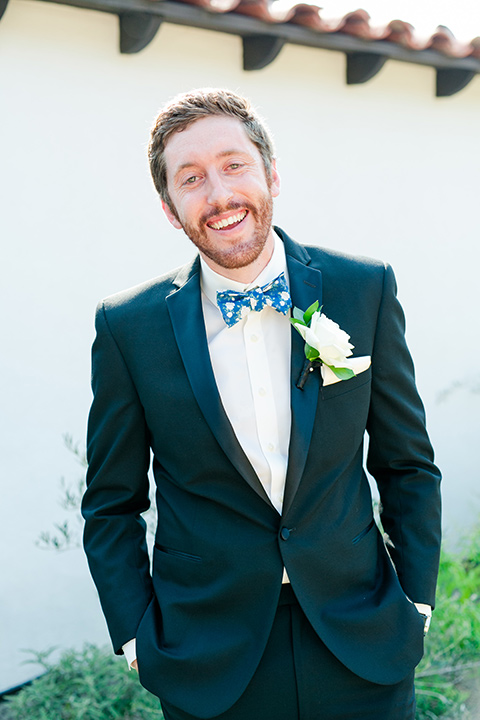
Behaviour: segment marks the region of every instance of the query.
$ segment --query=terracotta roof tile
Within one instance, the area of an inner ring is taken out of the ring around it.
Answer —
[[[410,50],[416,50],[420,49],[418,41],[415,36],[414,26],[407,22],[400,20],[392,20],[388,26],[388,35],[386,36],[386,40],[390,41]]]
[[[467,57],[472,55],[473,48],[471,43],[461,43],[457,41],[452,32],[447,27],[439,26],[436,31],[431,37],[429,47],[452,57]]]
[[[480,59],[480,37],[476,37],[471,41],[471,45],[473,50],[472,52],[472,56],[478,59]]]

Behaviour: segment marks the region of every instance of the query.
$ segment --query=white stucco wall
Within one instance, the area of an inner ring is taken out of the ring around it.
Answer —
[[[287,45],[274,63],[258,73],[242,72],[240,38],[164,24],[152,44],[137,56],[119,54],[117,17],[46,3],[12,0],[0,24],[0,198],[2,343],[1,374],[2,389],[0,541],[0,691],[34,675],[36,668],[21,665],[24,649],[79,645],[85,640],[107,642],[105,627],[80,549],[59,556],[35,548],[36,537],[67,515],[58,505],[60,476],[72,481],[81,472],[61,441],[66,431],[82,442],[90,399],[89,357],[96,300],[182,263],[192,256],[190,242],[166,223],[149,177],[146,155],[149,128],[158,107],[172,94],[201,85],[225,85],[248,95],[268,120],[276,139],[283,190],[276,204],[276,219],[295,239],[386,259],[394,265],[408,321],[408,338],[416,361],[419,386],[426,404],[430,431],[444,475],[445,522],[449,538],[478,517],[480,506],[476,452],[480,398],[467,388],[479,387],[480,336],[475,305],[478,250],[477,172],[479,145],[480,78],[452,99],[434,98],[434,70],[390,62],[369,85],[346,87],[343,55]],[[462,385],[441,403],[437,398],[456,381]]]

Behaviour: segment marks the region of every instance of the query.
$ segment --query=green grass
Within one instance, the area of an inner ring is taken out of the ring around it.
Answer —
[[[92,645],[86,645],[82,651],[66,651],[57,664],[51,664],[48,660],[48,654],[36,655],[34,660],[42,667],[45,673],[13,697],[9,698],[2,711],[7,713],[5,720],[159,720],[163,717],[158,699],[142,688],[134,671],[128,672],[124,658],[117,658],[109,649],[100,649]]]

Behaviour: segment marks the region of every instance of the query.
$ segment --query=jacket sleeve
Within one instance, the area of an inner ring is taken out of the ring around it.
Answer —
[[[97,332],[92,351],[92,387],[94,396],[88,423],[87,446],[87,487],[82,504],[82,513],[85,520],[84,545],[92,575],[97,588],[115,651],[120,654],[122,645],[136,636],[138,626],[152,595],[152,587],[145,531],[145,523],[140,514],[149,508],[149,490],[148,471],[150,456],[147,429],[142,406],[124,359],[108,325],[105,308],[102,303],[97,307],[96,326]]]
[[[367,468],[377,482],[382,508],[381,521],[390,541],[387,546],[404,592],[414,602],[434,605],[436,581],[438,572],[441,535],[440,473],[433,461],[433,451],[426,431],[424,408],[416,388],[413,365],[405,340],[405,322],[403,312],[396,296],[396,284],[392,268],[385,266],[383,290],[377,322],[372,360],[372,394],[368,423],[369,445]]]

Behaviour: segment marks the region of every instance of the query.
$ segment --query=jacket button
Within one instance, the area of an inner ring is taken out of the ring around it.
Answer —
[[[290,536],[290,531],[288,528],[284,527],[281,530],[280,535],[283,540],[288,540]]]

